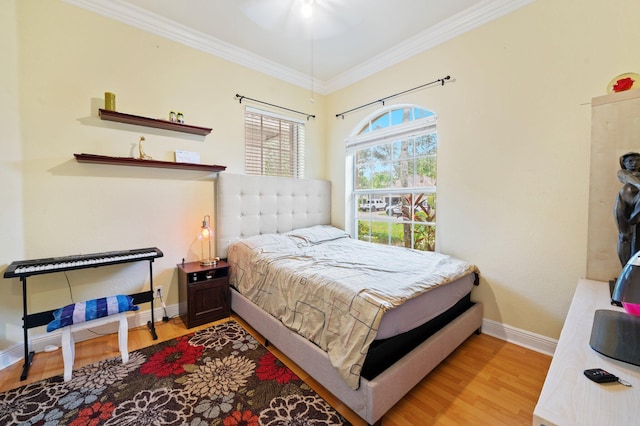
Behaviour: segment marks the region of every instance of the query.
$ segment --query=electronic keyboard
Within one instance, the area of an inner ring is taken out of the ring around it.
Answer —
[[[4,278],[21,277],[78,269],[145,260],[150,260],[156,258],[163,257],[163,253],[157,248],[147,248],[104,252],[100,253],[76,255],[48,258],[19,261],[12,262],[8,267],[4,274]]]
[[[151,303],[150,315],[151,319],[147,324],[153,339],[157,341],[157,334],[155,330],[153,277],[152,264],[155,258],[163,257],[163,253],[157,247],[147,248],[126,250],[38,259],[11,262],[4,274],[4,278],[19,277],[22,284],[22,290],[24,354],[24,361],[23,370],[20,379],[25,380],[35,352],[29,349],[29,343],[28,329],[45,325],[54,319],[53,310],[32,313],[28,313],[27,300],[27,277],[34,275],[45,274],[77,269],[90,268],[132,262],[149,261],[149,289],[141,292],[130,295],[133,299],[134,304]]]

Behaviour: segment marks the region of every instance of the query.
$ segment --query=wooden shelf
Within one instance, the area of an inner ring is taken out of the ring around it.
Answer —
[[[74,155],[77,161],[83,163],[105,164],[131,166],[144,167],[177,169],[203,171],[208,172],[220,172],[225,170],[227,166],[175,162],[152,160],[139,159],[127,157],[114,157],[83,153]]]
[[[167,130],[204,136],[208,135],[213,130],[210,128],[202,127],[190,125],[164,120],[150,118],[112,111],[103,109],[99,109],[99,117],[103,120],[156,128]]]

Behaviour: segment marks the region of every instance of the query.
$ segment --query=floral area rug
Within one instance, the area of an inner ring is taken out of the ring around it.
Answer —
[[[230,321],[131,353],[127,365],[118,357],[73,370],[71,381],[64,382],[61,375],[0,394],[0,425],[192,425],[252,426],[263,425],[348,425],[349,423],[315,392],[260,344],[236,322]]]

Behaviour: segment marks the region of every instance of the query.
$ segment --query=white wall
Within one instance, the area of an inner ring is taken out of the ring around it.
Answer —
[[[477,264],[481,272],[481,284],[474,292],[474,299],[484,302],[486,319],[551,338],[558,338],[578,278],[585,275],[588,208],[591,98],[605,94],[608,82],[620,73],[640,70],[640,58],[633,49],[640,41],[640,30],[636,20],[640,13],[640,3],[634,0],[596,1],[538,0],[532,4],[329,96],[327,106],[331,115],[448,75],[452,75],[453,83],[422,90],[391,100],[386,103],[415,103],[434,111],[439,116],[437,249]],[[344,185],[344,140],[359,121],[376,108],[371,107],[329,122],[329,175],[335,189]],[[333,218],[343,217],[345,193],[333,193]]]
[[[18,87],[18,49],[16,11],[15,2],[3,2],[2,7],[3,11],[0,15],[0,51],[3,55],[0,64],[0,148],[2,152],[0,156],[0,265],[9,262],[5,259],[24,256],[23,222],[22,157],[20,142],[19,100]],[[21,330],[13,325],[17,322],[12,319],[2,318],[0,313],[0,348],[9,346]],[[19,306],[20,286],[10,286],[7,281],[0,284],[0,299]],[[5,321],[15,323],[5,325]],[[15,332],[8,332],[11,328]],[[2,312],[6,311],[3,305]]]
[[[0,33],[3,58],[1,62],[0,135],[3,141],[0,167],[2,206],[0,213],[0,265],[5,266],[16,260],[158,246],[165,254],[154,262],[154,284],[163,286],[167,305],[178,304],[176,263],[197,260],[201,253],[195,237],[204,215],[214,215],[214,176],[190,171],[87,164],[75,162],[74,152],[126,157],[136,152],[139,136],[145,136],[144,151],[155,159],[172,161],[175,149],[200,152],[202,163],[224,165],[230,173],[244,172],[244,107],[235,98],[236,93],[316,114],[325,107],[323,96],[316,96],[315,103],[310,105],[308,91],[137,29],[121,24],[61,1],[21,1],[3,0]],[[73,301],[118,293],[132,293],[148,288],[148,265],[144,262],[122,266],[29,278],[29,312],[58,308]],[[186,123],[213,128],[212,134],[202,137],[99,120],[97,110],[104,105],[104,91],[115,92],[117,111],[155,118],[167,118],[170,109],[184,112]],[[0,351],[22,344],[22,293],[19,279],[10,279],[0,284]],[[307,177],[324,178],[323,118],[307,122]],[[43,327],[31,330],[33,336],[44,333]]]

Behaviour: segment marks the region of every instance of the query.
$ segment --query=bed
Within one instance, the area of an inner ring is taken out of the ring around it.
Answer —
[[[452,276],[446,285],[436,285],[417,296],[403,299],[404,303],[390,302],[381,314],[377,313],[363,321],[373,332],[374,338],[366,340],[364,361],[357,363],[357,381],[349,380],[341,369],[336,367],[333,353],[322,349],[322,342],[313,342],[294,331],[297,326],[285,326],[282,322],[254,303],[255,295],[243,296],[236,288],[232,290],[232,310],[281,351],[369,424],[379,423],[383,415],[437,365],[474,332],[479,331],[482,320],[482,305],[471,302],[470,289],[477,281],[477,273],[468,270],[459,277]],[[237,262],[235,251],[240,247],[272,243],[281,239],[270,234],[285,236],[299,242],[291,233],[303,232],[336,234],[340,231],[330,226],[330,182],[319,180],[224,174],[218,176],[216,186],[216,254],[232,261],[232,282],[241,282],[237,275],[243,273],[243,266]],[[425,309],[422,300],[427,298],[439,300],[437,307]],[[336,244],[343,244],[341,238],[328,238],[335,250],[343,250]],[[323,265],[314,272],[325,270]],[[297,268],[311,271],[311,267]],[[418,317],[426,312],[426,319]],[[228,258],[230,247],[233,255]],[[407,308],[411,314],[403,313]]]

